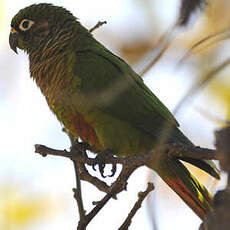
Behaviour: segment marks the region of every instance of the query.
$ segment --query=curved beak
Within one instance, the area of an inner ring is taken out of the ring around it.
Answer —
[[[17,54],[18,40],[18,32],[13,28],[12,27],[10,32],[9,39],[9,44],[12,50]]]

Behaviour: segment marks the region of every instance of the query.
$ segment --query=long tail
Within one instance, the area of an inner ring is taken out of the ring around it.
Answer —
[[[202,184],[196,179],[178,159],[174,158],[164,159],[158,166],[156,171],[163,180],[174,190],[191,209],[202,219],[204,218],[207,213],[213,210],[212,203],[212,196]]]

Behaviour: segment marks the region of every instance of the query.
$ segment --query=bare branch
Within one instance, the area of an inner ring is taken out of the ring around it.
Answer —
[[[138,210],[139,208],[140,210],[143,201],[150,192],[154,190],[154,186],[153,183],[148,183],[148,186],[146,190],[147,191],[141,192],[138,194],[138,200],[135,204],[131,211],[128,215],[128,216],[124,222],[118,230],[127,230],[131,223],[132,219]]]
[[[110,190],[104,197],[101,201],[94,203],[96,205],[90,213],[86,215],[84,219],[79,221],[78,230],[81,230],[85,228],[89,223],[97,214],[105,205],[110,199],[116,196],[116,194],[120,193],[121,191],[126,190],[127,182],[130,176],[137,167],[139,167],[129,162],[128,164],[127,160],[123,165],[122,171],[116,181],[111,185]]]
[[[76,181],[76,189],[73,189],[74,195],[74,197],[77,203],[80,219],[84,219],[85,217],[85,212],[86,212],[84,208],[82,196],[81,182],[80,177],[80,173],[79,168],[78,168],[76,163],[74,162],[75,173]]]
[[[145,165],[151,160],[159,159],[155,157],[165,156],[166,154],[180,158],[184,158],[205,159],[207,160],[212,159],[218,159],[216,151],[211,149],[198,147],[199,146],[190,147],[178,144],[165,144],[158,148],[154,149],[147,153],[139,155],[136,155],[132,157],[116,157],[106,158],[105,161],[106,164],[121,164],[134,165],[138,167]],[[85,156],[82,156],[73,152],[69,152],[65,150],[57,150],[47,147],[43,145],[38,145],[38,143],[35,147],[35,152],[41,154],[42,156],[51,155],[66,157],[76,161],[77,162],[86,163],[84,164],[93,165],[98,163],[94,158],[90,158]]]
[[[116,164],[122,164],[122,169],[120,174],[116,180],[110,187],[102,181],[97,178],[91,176],[85,168],[84,164],[93,165],[98,163],[96,159],[90,158],[86,155],[81,154],[81,142],[78,145],[71,149],[71,152],[67,152],[66,150],[57,150],[49,148],[43,145],[35,145],[35,152],[41,154],[42,156],[51,155],[61,156],[66,157],[74,161],[77,166],[80,175],[80,179],[84,179],[88,181],[93,183],[98,188],[106,193],[103,199],[97,202],[94,202],[95,206],[86,216],[83,206],[81,197],[81,195],[77,189],[75,193],[77,202],[80,206],[79,209],[80,215],[80,219],[78,225],[78,230],[84,230],[90,222],[105,205],[111,198],[115,198],[117,194],[126,189],[128,180],[131,174],[139,167],[144,165],[148,165],[149,162],[155,162],[166,156],[165,153],[169,156],[175,156],[182,159],[184,158],[205,159],[217,159],[216,155],[216,151],[208,149],[197,147],[188,148],[187,146],[178,145],[172,144],[166,144],[154,149],[148,153],[132,156],[134,157],[119,157],[109,156],[104,159],[106,161],[103,163]],[[134,216],[146,195],[144,192],[144,196],[139,198],[139,201],[137,202],[124,223],[121,227],[121,229],[127,229],[125,227],[130,225],[132,217]],[[154,187],[149,185],[149,189],[147,189],[146,194]]]
[[[108,23],[105,21],[101,21],[103,22],[99,21],[94,27],[89,30],[90,34],[91,33],[95,30],[101,27],[103,25]]]
[[[80,178],[80,179],[88,182],[92,184],[98,188],[99,190],[104,192],[107,193],[110,191],[110,186],[109,186],[104,182],[96,177],[89,174],[86,168],[84,166],[84,170],[81,169]],[[116,199],[116,196],[112,197]]]

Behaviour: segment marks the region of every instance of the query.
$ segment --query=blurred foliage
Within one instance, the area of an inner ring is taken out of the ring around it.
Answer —
[[[7,13],[6,15],[5,3],[4,0],[0,0],[0,49],[2,45],[2,44],[5,39],[5,37],[3,36],[6,29],[6,27],[7,23],[6,18]]]
[[[230,102],[229,98],[230,84],[226,84],[224,79],[228,78],[229,74],[230,74],[228,69],[223,73],[221,71],[210,79],[205,79],[210,71],[218,66],[224,57],[223,52],[222,42],[217,40],[210,45],[203,43],[196,48],[183,65],[191,68],[191,72],[195,67],[193,78],[197,83],[207,80],[207,84],[205,86],[207,89],[206,93],[208,93],[216,103],[219,103],[224,111],[228,108],[226,112],[226,117],[224,117],[220,120],[230,120],[229,104]],[[207,0],[207,6],[204,11],[199,14],[196,18],[195,23],[181,30],[177,35],[176,39],[172,42],[170,52],[174,53],[182,49],[186,52],[197,42],[211,35],[227,29],[228,31],[230,24],[230,0]],[[147,24],[151,25],[154,32],[144,39],[133,38],[133,42],[124,42],[120,44],[120,50],[122,54],[131,64],[135,64],[139,62],[150,52],[154,52],[154,50],[158,44],[157,42],[161,32],[160,23],[161,21],[155,9],[156,4],[152,3],[148,0],[144,1],[136,0],[136,7],[145,12],[145,19]],[[195,61],[196,65],[191,67],[191,60]],[[229,48],[224,45],[224,51],[226,52]],[[212,120],[212,122],[216,122],[219,126],[220,123],[217,118],[217,121]],[[215,78],[215,80],[209,84],[209,82]],[[230,57],[227,54],[226,58]],[[155,23],[151,23],[152,20]],[[154,35],[158,34],[158,36]]]
[[[4,24],[5,20],[5,15],[4,4],[3,0],[0,0],[0,32]]]
[[[226,116],[223,120],[224,121],[225,119],[226,123],[222,122],[222,125],[226,126],[230,121],[230,82],[226,83],[227,82],[223,80],[223,76],[225,79],[229,78],[229,73],[230,75],[229,69],[226,74],[226,75],[221,76],[221,79],[216,80],[212,82],[209,86],[209,88],[214,98],[217,99],[222,106],[225,110]]]
[[[220,31],[225,30],[230,30],[230,13],[229,15],[230,7],[230,2],[227,0],[213,0],[209,2],[209,5],[203,17],[203,23],[201,32],[199,37],[193,39],[196,41],[209,35],[214,34]],[[207,86],[208,91],[207,93],[211,95],[212,99],[221,105],[220,107],[226,113],[226,117],[221,118],[221,120],[230,120],[230,99],[230,81],[228,80],[230,72],[230,68],[226,68],[215,76],[212,80]],[[229,43],[225,42],[220,42],[217,40],[215,45],[206,48],[208,49],[203,49],[199,56],[202,68],[201,67],[200,77],[205,77],[209,71],[215,68],[220,65],[220,60],[230,58],[230,55],[224,53],[228,50],[230,50]],[[216,123],[220,124],[217,118]],[[223,47],[219,46],[223,44]]]
[[[2,198],[0,201],[0,229],[8,230],[17,229],[25,229],[29,227],[34,227],[35,221],[39,222],[45,219],[56,213],[52,204],[47,198],[40,195],[34,195],[29,192],[29,193],[19,187],[12,188],[12,185],[10,188],[6,185],[1,185],[0,189],[0,193]]]

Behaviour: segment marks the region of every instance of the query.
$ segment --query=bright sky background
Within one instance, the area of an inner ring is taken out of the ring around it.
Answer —
[[[49,109],[44,98],[35,84],[29,77],[27,56],[21,51],[18,56],[9,48],[8,39],[11,18],[22,8],[38,1],[22,0],[3,1],[5,15],[0,18],[0,120],[1,131],[0,136],[1,143],[0,162],[0,186],[5,184],[13,189],[18,186],[24,195],[45,195],[50,199],[51,205],[55,207],[55,213],[49,218],[33,224],[27,229],[34,230],[51,230],[76,229],[78,215],[76,205],[72,195],[72,189],[75,185],[73,166],[69,160],[50,156],[44,158],[34,153],[34,144],[44,144],[53,148],[68,149],[69,145],[68,137],[61,131],[61,126]],[[91,28],[100,20],[106,20],[107,24],[95,32],[95,37],[116,53],[116,39],[131,38],[133,33],[150,33],[141,13],[131,0],[125,1],[121,0],[111,1],[101,0],[97,1],[89,0],[48,1],[67,8],[80,19],[83,25]],[[159,230],[178,229],[194,230],[198,228],[200,220],[170,191],[165,192],[166,187],[161,185],[161,181],[157,178],[155,183],[156,187],[153,198],[157,221]],[[185,77],[189,70],[183,69],[176,72],[175,66],[168,62],[172,54],[168,53],[155,69],[151,71],[145,79],[146,84],[152,89],[171,110],[188,89],[191,82]],[[117,229],[126,217],[136,199],[138,192],[145,189],[147,182],[147,170],[143,168],[135,172],[128,183],[128,191],[120,194],[117,201],[111,201],[86,229]],[[178,115],[178,119],[187,135],[197,143],[212,146],[213,137],[211,132],[216,127],[192,110],[186,108],[186,111]],[[166,6],[162,12],[162,32],[171,24],[177,9],[175,4],[177,0],[156,1],[159,7]],[[146,203],[134,218],[130,229],[152,229],[147,212]],[[84,201],[88,211],[91,206],[91,202],[101,199],[103,194],[85,182],[83,188]],[[112,40],[103,38],[102,34],[104,30],[111,31]],[[206,122],[205,128],[201,125],[195,130],[193,121],[202,124]],[[177,79],[171,78],[172,74],[177,74]],[[208,143],[204,142],[204,138],[211,141]],[[199,103],[197,98],[196,103]]]

